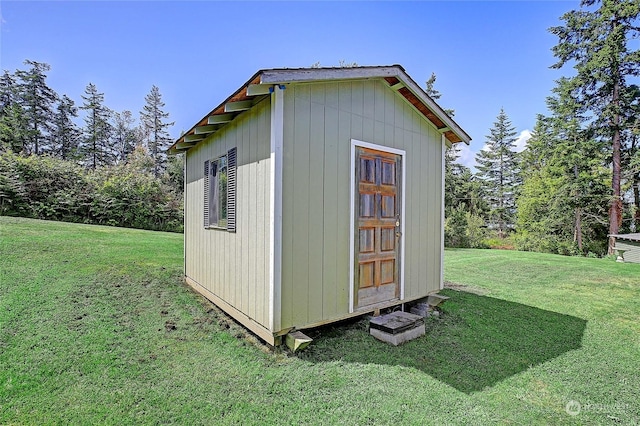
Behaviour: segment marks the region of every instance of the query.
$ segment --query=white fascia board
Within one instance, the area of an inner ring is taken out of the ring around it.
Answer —
[[[275,87],[271,95],[271,131],[270,142],[271,146],[270,161],[270,212],[269,287],[269,327],[272,332],[280,332],[281,324],[281,306],[282,258],[282,210],[283,146],[284,124],[284,96],[282,88]]]
[[[399,66],[386,66],[384,67],[365,67],[343,68],[322,68],[300,69],[282,69],[264,70],[261,75],[261,83],[266,84],[289,83],[314,81],[359,79],[374,78],[397,77],[403,72]]]

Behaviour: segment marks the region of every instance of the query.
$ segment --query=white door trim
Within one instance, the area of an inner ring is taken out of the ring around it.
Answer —
[[[350,235],[349,240],[350,244],[349,281],[350,285],[349,300],[349,313],[355,312],[355,273],[354,269],[355,259],[355,211],[356,179],[355,172],[356,148],[359,147],[400,155],[402,164],[401,171],[401,209],[400,230],[401,234],[398,260],[399,266],[400,301],[405,299],[404,273],[405,233],[405,216],[406,160],[406,151],[399,149],[371,143],[354,139],[351,139],[350,178]]]

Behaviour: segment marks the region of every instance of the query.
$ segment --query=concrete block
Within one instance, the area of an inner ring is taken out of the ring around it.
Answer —
[[[373,337],[390,344],[397,346],[411,340],[419,337],[425,334],[425,327],[424,322],[421,316],[399,311],[373,318],[370,321],[370,333]]]

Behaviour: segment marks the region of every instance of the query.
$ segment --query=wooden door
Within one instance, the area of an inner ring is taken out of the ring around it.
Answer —
[[[400,298],[399,271],[400,254],[399,250],[401,207],[401,156],[394,154],[360,147],[356,147],[355,173],[357,190],[355,194],[355,234],[354,238],[355,250],[355,307],[358,309]]]

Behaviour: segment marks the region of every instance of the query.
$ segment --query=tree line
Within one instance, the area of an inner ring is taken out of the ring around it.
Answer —
[[[505,110],[500,110],[486,137],[485,148],[476,155],[477,172],[457,162],[459,152],[455,146],[447,150],[445,161],[445,241],[448,246],[469,247],[499,246],[572,255],[603,255],[614,251],[610,234],[640,232],[640,90],[637,83],[640,75],[640,49],[632,42],[640,37],[640,4],[635,0],[582,0],[579,10],[571,10],[561,17],[563,24],[549,29],[559,40],[553,51],[557,62],[550,67],[570,70],[570,75],[559,78],[546,100],[549,113],[538,115],[531,138],[522,152],[515,152],[516,132]],[[60,96],[45,83],[49,64],[26,60],[27,70],[5,71],[0,78],[0,214],[18,215],[153,229],[180,230],[182,225],[182,158],[166,158],[165,151],[170,143],[169,130],[172,126],[158,87],[152,85],[137,123],[131,111],[114,112],[104,105],[104,96],[93,83],[86,86],[80,107],[66,95]],[[426,83],[426,93],[436,100],[440,98],[434,73]]]
[[[612,254],[614,250],[611,234],[640,231],[640,89],[636,83],[640,72],[640,49],[632,42],[640,37],[640,4],[635,0],[582,0],[580,10],[572,10],[562,16],[563,25],[550,28],[550,32],[558,37],[558,44],[552,49],[557,62],[550,67],[558,69],[573,67],[572,75],[561,77],[546,100],[549,115],[538,115],[532,136],[521,154],[514,151],[516,131],[502,109],[486,138],[486,147],[476,155],[477,173],[455,162],[457,155],[455,148],[449,150],[446,161],[446,241],[448,245],[477,247],[487,245],[487,237],[493,236],[520,249],[568,254]],[[433,81],[427,81],[427,92],[432,89]]]
[[[165,104],[158,87],[154,85],[145,97],[145,105],[139,114],[140,124],[136,126],[132,111],[126,110],[118,113],[105,105],[104,94],[92,83],[88,83],[82,96],[82,104],[78,107],[73,100],[66,95],[61,96],[48,86],[46,79],[50,65],[26,59],[27,70],[16,70],[13,74],[5,69],[0,79],[0,148],[4,153],[9,151],[26,155],[39,155],[46,154],[63,159],[74,160],[92,169],[117,164],[126,160],[136,146],[144,146],[154,163],[153,170],[156,177],[165,169],[167,158],[165,150],[172,143],[168,130],[175,123],[168,121],[169,113],[164,111]],[[80,126],[77,121],[82,110],[84,125]]]
[[[153,85],[139,114],[139,125],[130,110],[116,112],[105,105],[104,95],[92,82],[86,86],[80,107],[67,95],[60,95],[47,84],[48,63],[25,60],[26,69],[12,72],[5,70],[0,78],[0,214],[151,229],[178,231],[182,229],[182,158],[167,158],[166,150],[171,143],[169,130],[174,123],[170,122],[159,88]]]

